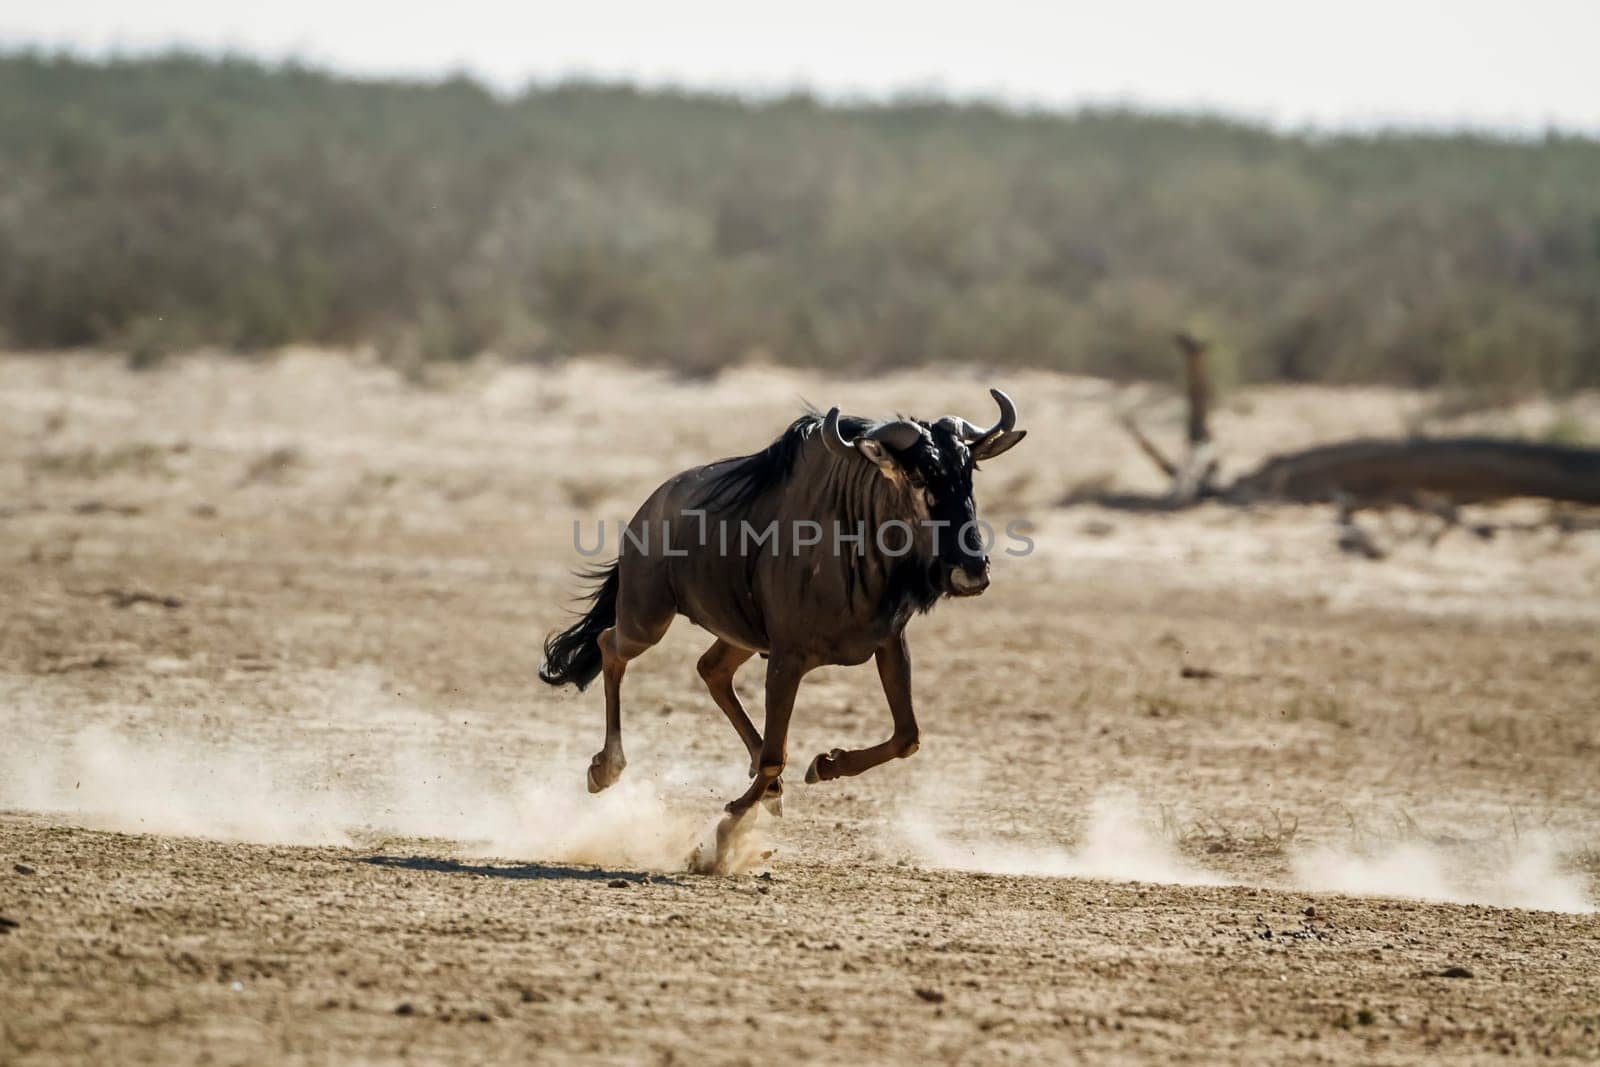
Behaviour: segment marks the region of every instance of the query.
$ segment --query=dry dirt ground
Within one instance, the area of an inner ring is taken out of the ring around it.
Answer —
[[[991,417],[983,378],[943,373],[849,382],[754,367],[695,384],[592,360],[548,368],[475,364],[413,381],[355,357],[291,351],[257,363],[195,356],[141,374],[98,356],[0,356],[0,1063],[549,1060],[616,1062],[1362,1061],[1600,1057],[1600,922],[1592,915],[1600,866],[1600,534],[1508,529],[1489,541],[1455,530],[1430,548],[1410,516],[1371,524],[1393,554],[1381,563],[1340,554],[1325,509],[1133,516],[1060,503],[1083,486],[1158,487],[1113,416],[1138,396],[1101,381],[1006,373],[1031,438],[977,477],[985,516],[1032,521],[1035,552],[998,561],[992,590],[912,623],[922,751],[858,779],[806,788],[798,775],[814,752],[887,737],[888,719],[871,669],[819,671],[800,689],[785,818],[760,822],[750,869],[728,877],[686,873],[685,859],[744,781],[743,751],[692,670],[708,639],[683,622],[630,670],[624,692],[628,772],[613,791],[589,798],[582,777],[603,728],[600,694],[554,693],[535,681],[539,643],[575,594],[573,520],[623,519],[661,478],[686,465],[761,447],[809,400],[858,412]],[[1275,449],[1416,424],[1436,398],[1373,390],[1265,389],[1234,392],[1214,426],[1234,471]],[[1488,415],[1492,428],[1539,434],[1600,425],[1594,397]],[[1173,440],[1178,403],[1152,394],[1142,423]],[[1480,516],[1507,525],[1540,515],[1523,506]],[[738,681],[758,708],[759,660]]]

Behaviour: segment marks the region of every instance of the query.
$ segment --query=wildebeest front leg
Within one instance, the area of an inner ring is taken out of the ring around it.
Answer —
[[[766,706],[765,729],[754,779],[745,794],[727,805],[726,810],[736,817],[741,816],[780,779],[786,762],[787,732],[799,683],[805,672],[805,664],[795,658],[774,653],[769,658],[766,681]]]
[[[894,731],[891,739],[865,749],[847,750],[836,749],[813,758],[804,779],[810,784],[858,774],[887,761],[912,755],[919,747],[919,732],[912,705],[910,658],[904,635],[900,634],[879,648],[875,654],[876,664],[893,719]]]

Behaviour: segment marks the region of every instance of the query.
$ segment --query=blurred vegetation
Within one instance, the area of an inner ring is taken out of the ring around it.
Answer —
[[[0,344],[35,347],[117,345],[147,364],[174,347],[212,343],[249,350],[293,341],[372,342],[397,361],[455,358],[490,349],[515,358],[610,350],[700,373],[749,357],[862,371],[935,360],[1034,365],[1120,377],[1172,375],[1171,330],[1182,326],[1215,340],[1219,366],[1238,379],[1366,381],[1553,390],[1600,384],[1600,141],[1560,136],[1516,142],[1476,136],[1283,136],[1228,121],[1106,112],[1048,115],[926,101],[842,108],[801,96],[764,102],[574,83],[500,98],[466,79],[427,84],[344,80],[307,69],[180,56],[103,64],[20,53],[0,58]]]

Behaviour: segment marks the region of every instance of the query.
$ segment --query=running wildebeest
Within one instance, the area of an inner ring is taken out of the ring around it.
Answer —
[[[892,738],[863,750],[832,750],[813,759],[805,775],[808,784],[856,774],[917,751],[919,735],[911,698],[911,670],[904,630],[913,613],[928,611],[941,596],[976,596],[989,585],[989,561],[976,519],[971,477],[978,462],[1003,454],[1023,439],[1012,400],[992,389],[1001,418],[986,430],[951,415],[930,423],[905,418],[881,423],[830,412],[804,414],[764,451],[687,470],[662,484],[632,517],[613,565],[588,575],[598,582],[582,619],[546,640],[540,678],[550,684],[584,687],[603,671],[606,708],[605,742],[587,770],[591,793],[610,787],[626,767],[621,740],[620,687],[627,664],[659,641],[679,613],[717,637],[698,663],[699,673],[750,753],[753,783],[726,808],[737,819],[763,798],[775,808],[781,795],[788,728],[798,685],[807,672],[822,665],[856,665],[874,657],[893,720]],[[757,652],[767,656],[765,733],[757,732],[732,685],[736,670]]]

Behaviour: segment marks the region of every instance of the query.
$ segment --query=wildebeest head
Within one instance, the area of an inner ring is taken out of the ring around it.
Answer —
[[[953,596],[979,595],[989,585],[989,563],[984,534],[978,523],[971,478],[977,463],[1008,451],[1023,439],[1027,431],[1015,429],[1017,410],[1008,396],[996,388],[990,390],[1000,409],[1000,419],[985,430],[957,416],[945,416],[932,423],[904,418],[870,427],[847,440],[841,432],[837,407],[828,412],[822,427],[823,440],[832,454],[853,461],[859,458],[871,462],[903,495],[917,528],[917,540],[930,546],[929,577],[934,587]]]

